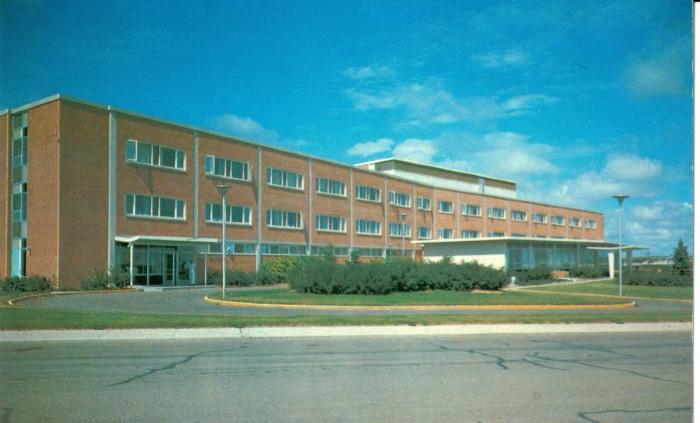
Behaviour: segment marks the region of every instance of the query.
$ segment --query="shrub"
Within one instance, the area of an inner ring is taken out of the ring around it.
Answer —
[[[687,248],[683,243],[682,239],[679,239],[678,243],[674,250],[673,255],[673,261],[672,270],[673,274],[682,276],[691,275],[692,273],[692,269],[688,252]]]
[[[403,258],[392,258],[384,262],[337,264],[319,257],[303,257],[298,266],[290,275],[289,286],[298,292],[325,294],[383,294],[402,291],[417,291],[437,289],[448,290],[493,289],[503,288],[508,278],[502,271],[474,263],[456,264],[444,261],[436,263],[419,264]]]
[[[8,277],[0,281],[0,287],[3,292],[34,292],[50,290],[51,286],[50,280],[48,278],[40,276],[33,276],[25,277],[11,276],[13,277]]]
[[[597,269],[593,267],[583,267],[581,268],[575,268],[570,271],[570,275],[573,277],[577,277],[591,279],[604,277],[608,275],[607,269]]]
[[[261,270],[258,274],[258,283],[264,285],[283,283],[288,283],[288,276],[294,267],[298,265],[299,259],[298,257],[292,257],[278,256],[265,260]]]
[[[92,273],[86,276],[80,280],[80,287],[84,290],[97,290],[116,289],[123,288],[129,285],[130,279],[128,273],[120,269],[115,269],[109,272],[103,269],[93,269]]]
[[[551,276],[552,270],[548,268],[544,267],[539,267],[532,269],[524,269],[512,270],[508,272],[509,280],[511,276],[516,276],[516,283],[520,285],[527,285],[539,283],[549,282],[554,280]]]
[[[673,286],[677,287],[694,285],[692,275],[684,275],[674,274],[671,272],[656,272],[634,271],[629,274],[623,274],[623,283],[627,285],[650,286]]]

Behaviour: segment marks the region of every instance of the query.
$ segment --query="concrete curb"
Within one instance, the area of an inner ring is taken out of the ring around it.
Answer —
[[[421,306],[417,305],[397,306],[348,306],[326,305],[286,304],[257,303],[237,301],[213,299],[205,296],[204,301],[210,303],[230,307],[249,308],[310,310],[359,311],[467,311],[490,310],[558,310],[606,309],[623,309],[637,307],[635,302],[616,304],[594,304],[572,305],[449,305],[439,306],[431,305]]]
[[[623,299],[656,301],[665,302],[681,303],[686,304],[693,305],[693,300],[678,299],[666,298],[642,297],[636,296],[622,296],[607,294],[586,293],[578,292],[568,292],[556,291],[544,290],[536,289],[536,292],[550,294],[569,295],[584,296],[606,298],[614,298]]]
[[[201,339],[289,338],[304,337],[360,337],[383,336],[435,336],[501,334],[543,334],[566,333],[632,333],[655,332],[692,332],[692,322],[667,322],[665,323],[636,323],[616,324],[612,323],[590,324],[484,324],[462,325],[412,326],[403,325],[391,326],[340,326],[276,327],[222,328],[177,329],[135,329],[117,330],[7,331],[0,331],[0,342],[55,341],[100,341],[145,340]]]
[[[13,306],[17,303],[23,301],[37,298],[61,295],[83,295],[87,294],[110,293],[114,293],[135,292],[139,289],[131,288],[124,288],[122,289],[101,290],[81,291],[53,291],[27,295],[7,300],[7,305]]]

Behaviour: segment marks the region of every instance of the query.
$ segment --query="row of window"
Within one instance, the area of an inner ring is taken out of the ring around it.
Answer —
[[[129,139],[127,143],[127,161],[147,165],[181,170],[185,170],[185,151]],[[205,155],[205,174],[233,180],[250,181],[250,166],[248,162]],[[267,185],[298,190],[304,190],[304,174],[296,172],[269,167],[265,170]],[[346,185],[343,181],[322,177],[316,177],[316,193],[346,198]],[[357,185],[355,189],[356,199],[364,201],[381,202],[381,191],[376,187]],[[389,204],[407,208],[411,207],[411,199],[408,193],[396,191],[389,191]],[[481,217],[481,206],[472,204],[462,204],[462,215]],[[506,212],[505,208],[489,207],[486,216],[495,219],[506,219]],[[439,200],[438,213],[454,214],[454,202]],[[421,210],[432,210],[431,198],[416,196],[416,207]],[[519,210],[511,210],[511,220],[523,222],[527,221],[527,212]],[[540,213],[533,213],[532,220],[535,223],[547,224],[548,216]],[[565,218],[560,215],[551,215],[552,225],[565,225]],[[585,219],[583,227],[594,230],[598,223],[591,219]],[[570,227],[581,227],[581,218],[569,218]]]

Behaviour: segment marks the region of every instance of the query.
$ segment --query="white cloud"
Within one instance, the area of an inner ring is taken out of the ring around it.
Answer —
[[[349,67],[345,69],[342,73],[349,78],[355,80],[361,80],[385,78],[394,76],[396,74],[392,68],[385,66],[373,66],[369,65],[362,67]]]
[[[509,50],[504,52],[494,52],[486,54],[472,56],[472,59],[479,64],[488,68],[500,68],[521,65],[525,64],[529,62],[529,58],[527,54],[521,51],[515,50]]]
[[[415,138],[410,138],[397,145],[393,150],[393,154],[395,157],[412,160],[417,162],[426,163],[432,163],[437,150],[432,140],[427,140]]]
[[[603,173],[615,179],[628,180],[641,180],[655,178],[660,176],[662,171],[662,164],[658,161],[633,155],[626,154],[616,154],[609,157]]]
[[[572,179],[565,180],[550,193],[553,198],[566,204],[583,203],[590,201],[605,199],[617,194],[624,194],[636,197],[651,197],[659,193],[660,187],[660,177],[663,172],[663,165],[658,161],[631,154],[612,154],[607,157],[606,163],[601,171],[587,171]]]
[[[489,96],[474,96],[462,98],[457,98],[454,94],[443,87],[441,82],[437,80],[429,80],[422,83],[403,84],[399,83],[381,87],[373,86],[360,86],[347,89],[343,92],[352,102],[355,109],[363,111],[382,109],[393,109],[404,113],[407,122],[413,126],[425,124],[450,124],[460,121],[467,121],[471,122],[513,116],[518,116],[533,112],[540,107],[551,105],[561,100],[559,98],[543,94],[533,93],[504,98]]]
[[[636,96],[645,97],[661,95],[676,95],[689,94],[686,85],[687,76],[690,72],[690,63],[687,58],[691,58],[691,49],[680,42],[668,46],[664,46],[662,51],[654,55],[642,58],[631,58],[624,72],[623,81],[627,89]]]
[[[546,144],[531,142],[528,136],[512,132],[493,132],[485,135],[474,144],[476,145],[464,153],[476,166],[491,175],[519,179],[530,174],[540,175],[545,174],[553,174],[559,172],[559,168],[551,161],[556,151],[555,147]]]
[[[387,138],[381,138],[375,141],[369,141],[355,144],[347,150],[347,154],[351,156],[355,156],[366,157],[376,154],[388,151],[391,149],[394,144],[394,140]]]
[[[692,208],[688,208],[689,204],[668,200],[658,200],[650,203],[635,205],[625,212],[625,216],[623,220],[625,236],[631,242],[652,248],[656,252],[669,254],[679,239],[683,239],[688,244],[692,244]],[[610,221],[610,233],[617,231],[617,223]]]
[[[226,113],[214,118],[214,125],[217,130],[228,133],[234,136],[240,137],[248,140],[269,143],[273,143],[279,141],[279,136],[276,131],[266,128],[256,121],[249,117],[241,117],[231,113]]]

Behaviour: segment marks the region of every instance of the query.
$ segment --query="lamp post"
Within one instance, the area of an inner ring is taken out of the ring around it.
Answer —
[[[230,187],[231,186],[223,184],[216,186],[218,191],[221,196],[222,200],[222,298],[225,299],[226,275],[226,228],[226,195]]]
[[[405,257],[405,247],[404,247],[406,231],[405,230],[405,222],[407,217],[407,213],[401,213],[400,215],[402,224],[401,228],[402,238],[402,243],[401,248],[402,254],[402,258]]]
[[[624,200],[630,196],[624,195],[618,195],[611,196],[618,201],[619,211],[619,242],[618,263],[619,269],[618,273],[619,277],[619,296],[622,296],[622,280],[623,276],[622,263],[622,224],[623,204]]]

